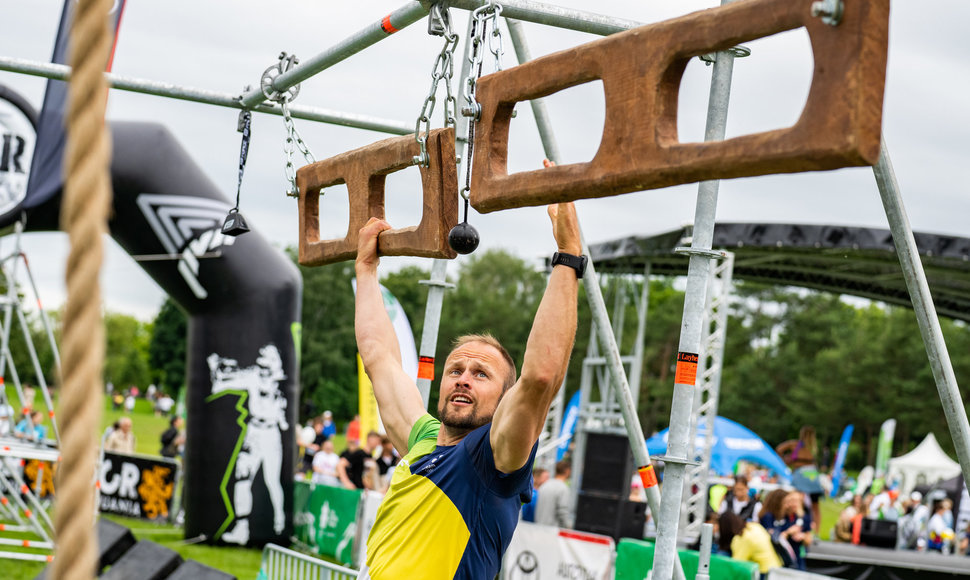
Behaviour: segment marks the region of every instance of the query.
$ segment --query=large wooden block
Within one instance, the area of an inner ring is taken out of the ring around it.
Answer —
[[[413,157],[419,153],[419,147],[412,134],[385,140],[305,166],[296,173],[299,192],[299,263],[308,266],[317,266],[356,258],[358,231],[372,217],[384,218],[385,182],[387,175],[411,166]],[[421,167],[423,215],[419,225],[385,231],[378,237],[378,250],[381,255],[453,258],[457,255],[448,245],[448,234],[458,221],[458,191],[454,128],[431,130],[427,142],[429,168]],[[347,235],[341,239],[320,240],[319,189],[346,183],[349,197],[350,213]]]
[[[813,0],[745,0],[634,29],[483,77],[477,83],[477,98],[483,110],[477,127],[470,203],[480,212],[606,196],[703,180],[870,165],[878,161],[888,38],[889,0],[846,0],[841,25],[832,27],[810,13]],[[791,127],[706,143],[680,143],[677,134],[677,109],[680,80],[690,58],[802,26],[808,31],[814,56],[814,74],[807,102],[798,121]],[[514,103],[546,96],[571,86],[602,79],[607,110],[600,147],[591,161],[508,175],[507,168],[509,125]]]

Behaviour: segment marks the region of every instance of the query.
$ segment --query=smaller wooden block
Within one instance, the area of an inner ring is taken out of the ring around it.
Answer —
[[[412,134],[377,142],[301,168],[296,174],[299,191],[299,263],[306,266],[318,266],[356,258],[359,229],[372,217],[384,218],[385,184],[387,175],[411,166],[413,157],[419,154],[419,146]],[[448,245],[448,233],[458,222],[458,191],[454,128],[431,130],[426,144],[430,167],[420,167],[422,186],[423,214],[419,225],[385,231],[378,237],[378,250],[381,255],[453,258],[457,255]],[[347,235],[343,238],[320,240],[319,190],[341,183],[346,183],[349,197],[350,213]]]

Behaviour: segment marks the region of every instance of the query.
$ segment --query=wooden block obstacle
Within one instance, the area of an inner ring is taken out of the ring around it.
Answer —
[[[420,153],[413,134],[385,140],[305,166],[296,173],[299,192],[299,263],[306,266],[316,266],[356,258],[358,231],[372,216],[384,218],[385,182],[387,175],[412,165],[412,158]],[[392,229],[381,233],[378,239],[378,250],[381,255],[453,258],[457,255],[448,245],[448,233],[458,222],[458,191],[454,128],[431,130],[427,140],[427,150],[430,161],[428,167],[420,167],[422,185],[423,213],[420,223],[416,226]],[[320,240],[319,190],[341,183],[346,183],[349,197],[350,211],[347,235],[341,239]]]
[[[735,3],[640,27],[480,78],[476,89],[483,112],[477,126],[470,203],[480,212],[607,196],[704,180],[871,165],[878,161],[888,40],[889,0],[846,0],[841,24],[832,27],[810,13],[813,0],[744,0]],[[680,143],[677,134],[677,109],[680,80],[690,58],[803,26],[808,31],[814,56],[814,75],[806,104],[798,121],[791,127],[707,143]],[[591,161],[508,175],[507,168],[509,126],[515,102],[543,97],[567,88],[598,79],[602,80],[606,107],[605,122],[600,147]]]

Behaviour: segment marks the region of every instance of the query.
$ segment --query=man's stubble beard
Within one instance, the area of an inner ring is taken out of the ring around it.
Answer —
[[[447,400],[444,404],[439,406],[439,415],[441,423],[449,428],[458,430],[471,431],[489,423],[492,419],[492,415],[484,416],[479,413],[475,404],[470,415],[462,417],[457,413],[449,410]]]

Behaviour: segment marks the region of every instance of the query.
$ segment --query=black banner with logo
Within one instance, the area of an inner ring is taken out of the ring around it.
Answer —
[[[99,478],[99,497],[98,508],[103,513],[112,513],[128,517],[155,520],[169,519],[171,513],[177,480],[178,465],[174,460],[137,455],[128,455],[106,452],[101,467]]]
[[[185,533],[189,537],[204,535],[209,541],[253,545],[285,542],[292,534],[292,470],[294,463],[300,329],[302,281],[294,262],[254,230],[238,238],[222,235],[221,225],[232,205],[165,128],[155,123],[112,122],[112,215],[109,225],[111,236],[129,255],[145,257],[138,263],[189,316],[187,370],[187,437],[184,458]],[[58,230],[60,190],[48,202],[28,210],[27,231]],[[119,509],[133,511],[133,505],[118,503]],[[23,179],[9,182],[21,189]]]
[[[65,120],[67,109],[68,82],[53,79],[48,81],[43,105],[37,125],[37,148],[33,152],[32,165],[37,169],[31,173],[28,187],[18,201],[19,207],[5,209],[0,205],[0,225],[7,226],[19,217],[20,211],[38,207],[59,193],[63,184],[62,170],[66,140]],[[68,64],[68,47],[72,17],[76,0],[65,0],[51,62],[58,64]],[[110,71],[114,53],[114,48],[125,5],[125,0],[114,0],[110,12],[110,21],[115,37],[106,67]]]

